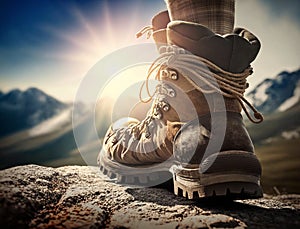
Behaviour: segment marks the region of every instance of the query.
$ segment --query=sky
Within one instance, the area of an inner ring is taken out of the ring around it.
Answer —
[[[75,95],[82,80],[90,69],[100,60],[116,50],[132,45],[152,42],[144,37],[136,39],[135,34],[143,27],[150,24],[152,16],[166,8],[165,2],[161,0],[106,0],[91,1],[69,0],[45,0],[41,1],[27,0],[22,1],[12,0],[2,0],[0,11],[0,90],[4,92],[17,88],[24,90],[30,87],[37,87],[49,94],[62,101],[69,102],[74,100]],[[300,1],[294,0],[281,1],[277,0],[236,0],[236,11],[235,26],[247,28],[259,38],[262,44],[261,50],[253,65],[254,73],[249,79],[250,89],[266,78],[274,77],[283,70],[293,71],[300,67]],[[146,74],[140,80],[144,80]]]

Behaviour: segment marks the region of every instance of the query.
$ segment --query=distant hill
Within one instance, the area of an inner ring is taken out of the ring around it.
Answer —
[[[36,88],[30,88],[25,91],[21,91],[17,89],[10,91],[7,93],[0,93],[0,122],[1,126],[0,131],[0,136],[5,136],[18,131],[35,126],[40,123],[56,115],[69,106],[48,95],[42,91]]]
[[[283,71],[274,78],[272,79],[266,79],[262,82],[254,89],[250,92],[245,95],[253,104],[258,110],[264,114],[269,114],[273,112],[279,112],[284,111],[292,107],[299,101],[300,97],[300,68],[299,70],[292,72]]]
[[[260,124],[247,123],[247,128],[255,146],[256,153],[262,165],[263,170],[262,183],[264,190],[264,192],[276,194],[281,193],[300,193],[299,175],[300,161],[299,147],[300,145],[300,121],[299,117],[300,111],[300,104],[299,102],[292,107],[286,110],[265,115],[265,120]]]
[[[264,115],[265,119],[262,123],[258,124],[254,124],[247,121],[246,125],[250,135],[253,141],[256,145],[267,144],[277,141],[279,139],[300,138],[300,121],[299,117],[300,111],[300,104],[299,102],[291,108],[285,111],[272,113],[273,114]]]

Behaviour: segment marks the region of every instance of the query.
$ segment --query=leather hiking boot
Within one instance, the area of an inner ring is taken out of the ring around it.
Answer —
[[[177,90],[161,82],[157,87],[155,95],[152,99],[152,103],[143,101],[136,105],[132,110],[129,118],[122,119],[111,125],[105,136],[102,149],[98,156],[98,163],[102,172],[119,183],[123,183],[131,185],[145,185],[153,186],[172,179],[172,174],[168,171],[173,164],[173,147],[172,140],[182,123],[170,122],[178,119],[176,113],[168,100],[178,98],[179,94],[175,91]],[[152,20],[152,26],[146,27],[137,34],[138,37],[146,33],[149,38],[152,34],[158,50],[167,44],[166,29],[167,25],[170,21],[169,15],[167,11],[163,11],[154,16]],[[175,73],[171,73],[170,77],[176,77]]]
[[[202,61],[206,63],[218,85],[217,92],[206,92],[200,88],[193,93],[206,94],[206,105],[202,101],[201,112],[198,118],[184,124],[173,139],[173,150],[175,161],[172,168],[174,185],[174,193],[191,199],[213,197],[219,196],[234,199],[257,198],[262,197],[262,190],[260,186],[261,166],[254,152],[253,144],[243,123],[243,119],[240,113],[243,108],[250,120],[257,123],[262,121],[262,115],[243,98],[243,92],[247,88],[246,77],[251,74],[250,64],[255,58],[260,48],[260,42],[252,33],[243,29],[235,29],[232,34],[221,36],[215,34],[207,28],[199,24],[180,21],[174,21],[168,24],[168,43],[186,49],[195,55],[190,55],[190,59]],[[178,76],[193,79],[196,75],[200,78],[205,77],[205,71],[197,70],[197,62],[188,59],[181,64],[197,71]],[[245,107],[244,102],[255,112],[253,119]],[[220,93],[224,100],[224,104],[220,103]],[[203,127],[210,135],[203,135]]]

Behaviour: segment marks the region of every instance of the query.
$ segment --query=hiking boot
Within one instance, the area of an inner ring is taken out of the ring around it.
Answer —
[[[196,119],[184,124],[173,139],[173,151],[175,160],[172,168],[174,185],[174,193],[191,199],[221,196],[234,199],[255,198],[262,197],[262,191],[260,186],[261,166],[254,152],[253,144],[243,123],[243,119],[240,113],[243,108],[252,122],[262,122],[262,116],[242,97],[242,93],[247,87],[246,82],[247,70],[251,74],[250,64],[255,58],[260,48],[259,40],[247,30],[238,28],[231,35],[219,36],[207,28],[197,23],[178,21],[168,23],[168,43],[184,48],[194,54],[187,58],[186,64],[192,69],[198,69],[196,61],[198,56],[199,62],[204,58],[212,75],[220,76],[220,80],[216,77],[220,89],[219,93],[213,92],[208,93],[201,89],[196,92],[206,94],[207,107],[203,101],[201,108],[202,112]],[[254,112],[254,118],[251,117],[243,102],[250,106]],[[183,75],[179,74],[179,78],[184,77],[191,79],[196,78],[193,73]],[[206,73],[200,70],[195,73],[202,78]],[[225,111],[219,97],[221,93],[224,99]],[[241,73],[246,73],[245,77],[241,77]],[[203,128],[207,130],[204,135]],[[234,82],[238,83],[236,88]]]

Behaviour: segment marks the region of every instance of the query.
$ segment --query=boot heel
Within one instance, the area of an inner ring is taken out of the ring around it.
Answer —
[[[254,154],[243,151],[224,151],[215,156],[208,157],[201,165],[191,164],[185,167],[174,166],[172,169],[175,195],[181,196],[192,199],[211,197],[224,197],[234,199],[247,199],[260,198],[263,194],[260,183],[261,168],[259,162]],[[210,168],[206,166],[210,164]]]
[[[221,174],[223,175],[215,174],[211,174],[208,176],[205,175],[197,178],[185,177],[174,173],[173,176],[174,190],[174,194],[178,196],[182,196],[190,199],[194,199],[214,197],[223,197],[233,199],[249,199],[258,198],[262,197],[263,193],[259,183],[259,177],[254,176],[250,175],[234,174]]]

